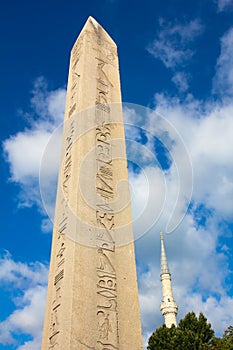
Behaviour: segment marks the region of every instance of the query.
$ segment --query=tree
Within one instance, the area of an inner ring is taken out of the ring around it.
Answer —
[[[223,340],[220,338],[214,338],[213,343],[211,350],[223,350],[223,349],[225,350],[224,343],[223,345]]]
[[[193,311],[186,315],[179,323],[177,328],[174,326],[168,328],[164,325],[156,330],[152,335],[149,340],[147,349],[150,350],[198,350],[213,349],[214,332],[204,315],[200,312],[198,319]]]
[[[222,338],[219,338],[215,337],[213,341],[213,345],[211,349],[214,350],[233,350],[233,326],[229,326],[224,332]]]
[[[211,350],[231,350],[233,349],[232,345],[228,344],[227,341],[221,338],[214,338],[213,343],[213,347],[212,345]]]
[[[223,339],[229,344],[233,345],[233,326],[229,326],[224,332],[223,335]]]
[[[222,340],[225,347],[221,349],[232,350],[233,348],[233,326],[230,326],[224,331]]]
[[[186,315],[184,319],[180,320],[178,327],[181,331],[182,349],[198,350],[201,349],[210,349],[214,338],[214,332],[212,328],[210,323],[207,323],[206,317],[200,312],[198,319],[193,311]]]
[[[177,330],[175,326],[173,324],[171,328],[167,328],[164,324],[163,326],[157,329],[152,335],[149,340],[148,346],[147,349],[150,350],[154,350],[158,349],[163,350],[171,350],[176,349],[176,338]]]

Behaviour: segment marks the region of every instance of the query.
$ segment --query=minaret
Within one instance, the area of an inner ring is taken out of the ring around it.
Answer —
[[[165,320],[165,323],[166,327],[170,328],[173,323],[176,327],[177,326],[176,317],[178,310],[178,306],[174,300],[173,297],[172,289],[171,276],[168,264],[165,250],[163,236],[161,232],[160,234],[161,246],[161,271],[162,293],[162,297],[163,299],[160,308]]]

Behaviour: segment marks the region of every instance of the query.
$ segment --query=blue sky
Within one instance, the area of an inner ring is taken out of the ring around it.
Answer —
[[[139,238],[135,242],[144,342],[153,330],[164,322],[160,313],[161,289],[159,277],[159,232],[173,230],[164,237],[174,286],[174,296],[179,306],[179,319],[189,311],[204,312],[219,336],[228,325],[233,324],[233,290],[232,286],[233,178],[233,0],[161,1],[131,2],[127,0],[86,1],[82,3],[51,0],[47,2],[43,1],[37,2],[24,1],[2,4],[0,14],[1,58],[0,72],[1,98],[0,111],[2,204],[1,209],[0,302],[0,350],[39,350],[46,291],[47,273],[50,255],[51,224],[44,210],[39,191],[39,175],[40,165],[49,137],[62,121],[63,116],[70,49],[89,15],[94,16],[118,44],[123,101],[125,105],[125,121],[135,127],[126,126],[128,156],[132,163],[140,160],[140,164],[129,166],[135,236]],[[52,175],[56,175],[57,159],[51,166]]]

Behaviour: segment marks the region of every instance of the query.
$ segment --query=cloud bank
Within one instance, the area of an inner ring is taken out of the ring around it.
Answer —
[[[41,346],[41,337],[44,314],[45,300],[47,285],[47,277],[48,267],[40,262],[30,263],[15,262],[9,254],[10,253],[4,253],[0,259],[0,282],[1,288],[8,289],[10,288],[13,302],[15,307],[11,314],[4,320],[0,322],[0,343],[3,345],[12,345],[17,346],[17,350],[39,350]],[[32,339],[24,341],[24,338],[29,336]]]
[[[63,87],[49,92],[47,82],[43,77],[39,77],[35,81],[33,86],[29,112],[22,112],[28,121],[28,127],[14,135],[10,136],[3,144],[4,154],[10,168],[10,180],[19,186],[19,190],[18,203],[19,207],[30,207],[35,204],[43,214],[47,215],[41,201],[39,185],[39,179],[40,165],[47,145],[51,136],[56,128],[62,123],[64,114],[66,90]],[[48,170],[53,178],[53,187],[56,184],[57,170],[59,162],[60,144],[58,144],[53,158],[48,166]],[[50,220],[45,218],[42,224],[43,231],[50,231],[51,227]]]

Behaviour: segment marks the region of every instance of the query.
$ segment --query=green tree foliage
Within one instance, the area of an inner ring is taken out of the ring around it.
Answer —
[[[213,340],[214,336],[214,332],[204,315],[200,312],[198,319],[193,311],[186,315],[184,319],[180,320],[178,327],[181,331],[181,341],[182,346],[181,349],[191,349],[195,350],[204,349],[209,349]]]
[[[149,340],[147,349],[150,350],[204,350],[208,349],[213,350],[233,350],[233,326],[229,326],[224,332],[222,338],[218,338],[214,336],[214,332],[204,315],[200,313],[198,319],[193,311],[186,315],[179,323],[177,327],[173,326],[170,328],[168,328],[164,325],[156,330],[152,335]]]
[[[224,332],[222,338],[214,338],[212,350],[233,350],[233,326],[229,326]]]
[[[233,348],[232,344],[230,344],[227,340],[220,338],[215,338],[213,341],[213,345],[211,349],[212,350],[233,350]]]
[[[167,328],[164,324],[163,326],[157,329],[155,333],[153,333],[149,340],[148,346],[147,349],[150,350],[154,350],[158,349],[163,350],[171,350],[176,349],[176,338],[177,330],[175,326],[173,324],[171,328]]]
[[[227,342],[232,344],[233,346],[233,326],[229,326],[224,332],[223,335],[223,339],[227,341]]]
[[[213,345],[211,349],[214,350],[223,350],[223,349],[225,350],[224,343],[223,345],[223,340],[220,338],[214,338],[213,343]]]
[[[164,325],[156,330],[152,335],[149,340],[147,349],[150,350],[198,350],[213,349],[213,342],[216,338],[214,336],[214,332],[204,315],[201,312],[198,318],[197,318],[194,312],[189,313],[179,322],[178,327],[174,327],[168,328]]]

